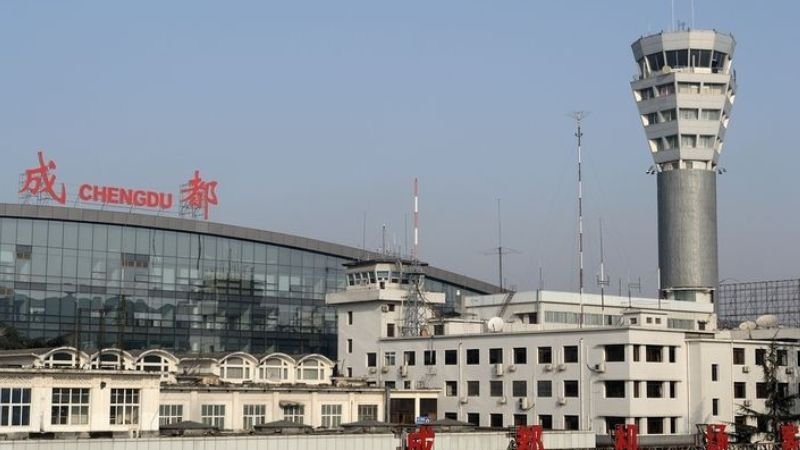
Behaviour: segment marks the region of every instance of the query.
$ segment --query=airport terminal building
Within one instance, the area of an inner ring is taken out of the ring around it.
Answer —
[[[27,339],[53,340],[87,349],[114,346],[126,349],[158,347],[182,351],[206,352],[245,351],[253,352],[318,353],[336,357],[336,310],[325,305],[325,294],[345,289],[344,263],[385,256],[341,245],[285,234],[184,218],[70,207],[0,203],[0,323]],[[455,305],[457,296],[499,292],[493,285],[433,267],[426,267],[426,290],[444,293],[449,305]]]

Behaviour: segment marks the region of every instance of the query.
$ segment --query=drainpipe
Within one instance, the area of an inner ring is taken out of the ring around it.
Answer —
[[[580,337],[579,342],[579,395],[581,390],[588,392],[589,399],[591,396],[591,386],[585,386],[585,376],[584,378],[585,371],[583,366],[585,360],[584,353],[585,349],[584,344],[584,339]],[[587,429],[586,423],[582,423],[587,419],[584,415],[584,404],[586,396],[584,395],[580,395],[580,400],[579,404],[580,408],[579,416],[582,420],[579,423],[579,430],[583,431]]]
[[[463,381],[463,341],[459,340],[458,347],[457,362],[458,360],[458,393],[457,397],[458,407],[458,412],[459,420],[464,420],[463,413],[463,406],[461,402],[461,393]]]

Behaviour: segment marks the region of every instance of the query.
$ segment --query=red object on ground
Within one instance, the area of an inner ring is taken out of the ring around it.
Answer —
[[[543,430],[541,425],[534,425],[530,426],[518,426],[516,432],[516,450],[545,450],[542,441],[542,434]]]
[[[634,424],[620,424],[616,425],[614,434],[615,450],[638,450],[638,427]]]
[[[785,423],[780,426],[781,444],[781,450],[799,450],[797,437],[798,431],[798,425],[791,423]]]
[[[431,450],[433,449],[435,434],[433,430],[430,426],[422,426],[415,432],[409,433],[407,439],[407,450]]]
[[[706,450],[728,450],[728,436],[725,431],[726,426],[723,424],[708,424],[706,427],[705,438],[706,436]]]

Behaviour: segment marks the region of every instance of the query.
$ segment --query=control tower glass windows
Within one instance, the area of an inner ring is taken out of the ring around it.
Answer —
[[[682,49],[678,50],[672,50],[666,51],[666,64],[673,68],[679,68],[688,66],[688,57],[689,59],[688,49]]]
[[[690,52],[690,61],[692,66],[696,67],[700,67],[707,68],[710,66],[711,56],[712,51],[710,50],[692,49]]]
[[[663,67],[665,63],[664,56],[662,52],[658,52],[646,56],[649,67],[651,71],[660,71]]]
[[[666,83],[668,84],[663,84],[656,87],[657,92],[659,97],[667,96],[672,95],[675,93],[675,88],[673,83]]]
[[[711,63],[712,71],[717,72],[723,69],[725,61],[727,54],[722,52],[714,51],[712,56]]]

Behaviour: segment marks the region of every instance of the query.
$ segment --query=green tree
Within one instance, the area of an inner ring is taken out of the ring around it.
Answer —
[[[776,442],[780,436],[780,424],[797,421],[800,416],[794,412],[794,403],[799,395],[788,393],[788,384],[780,382],[778,376],[782,367],[786,365],[786,361],[781,360],[786,351],[778,348],[778,341],[773,338],[766,352],[761,365],[763,373],[762,380],[765,386],[766,392],[765,410],[761,411],[742,405],[738,406],[743,416],[756,419],[757,427],[737,425],[737,434],[748,440],[757,432],[765,433],[768,439]],[[740,434],[739,427],[743,428]]]

